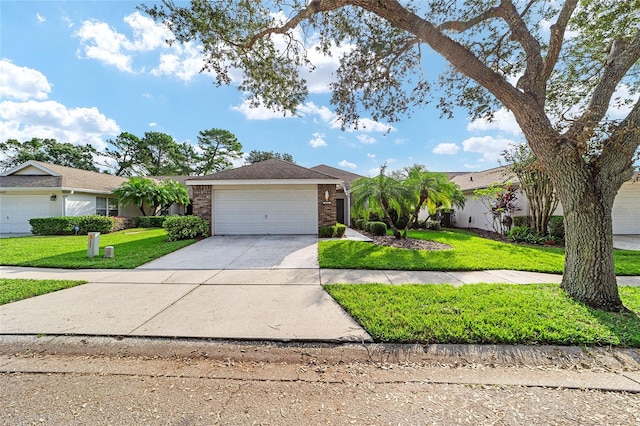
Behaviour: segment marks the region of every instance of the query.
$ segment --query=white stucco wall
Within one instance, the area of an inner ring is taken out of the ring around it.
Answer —
[[[96,215],[96,195],[82,194],[70,194],[65,196],[66,200],[65,207],[65,216],[75,216]]]

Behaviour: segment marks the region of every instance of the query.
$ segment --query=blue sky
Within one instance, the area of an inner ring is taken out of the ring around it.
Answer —
[[[137,1],[2,1],[0,7],[0,139],[28,140],[33,137],[53,137],[59,141],[80,144],[90,143],[101,150],[106,142],[124,131],[143,136],[146,131],[161,131],[169,134],[179,141],[195,141],[199,130],[221,128],[235,133],[247,153],[253,149],[291,153],[298,164],[309,167],[323,163],[367,176],[375,174],[381,163],[387,162],[391,171],[417,162],[434,171],[466,171],[483,170],[497,166],[499,154],[510,142],[522,142],[522,137],[511,115],[500,110],[494,123],[470,122],[463,110],[452,120],[440,119],[438,111],[431,104],[415,111],[412,117],[392,126],[365,118],[366,129],[341,131],[335,122],[326,87],[336,66],[336,59],[317,56],[317,71],[308,77],[312,92],[297,117],[283,117],[281,113],[247,108],[242,93],[233,86],[216,88],[210,75],[197,73],[201,66],[200,51],[196,45],[170,47],[165,44],[166,30],[136,10]],[[426,53],[429,72],[441,70],[442,60],[434,53]]]

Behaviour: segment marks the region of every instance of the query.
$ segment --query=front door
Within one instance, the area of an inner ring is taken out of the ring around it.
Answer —
[[[337,222],[341,224],[345,224],[344,200],[345,199],[336,199],[337,220]]]

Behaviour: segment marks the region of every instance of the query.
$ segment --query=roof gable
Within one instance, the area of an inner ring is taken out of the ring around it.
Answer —
[[[519,184],[519,181],[515,175],[507,170],[507,166],[503,166],[479,172],[472,172],[455,176],[450,180],[458,185],[462,191],[468,191],[487,187],[494,183],[500,183],[511,182],[515,184]]]
[[[324,164],[321,164],[316,166],[310,168],[310,169],[338,178],[343,179],[346,183],[350,183],[356,179],[363,177],[363,176],[344,170],[332,167]]]
[[[40,185],[48,187],[56,187],[69,190],[83,191],[103,193],[110,193],[129,179],[127,178],[52,164],[31,160],[9,170],[2,174],[2,186],[19,188],[24,181],[24,186],[33,187]],[[50,176],[59,177],[56,181],[38,179],[35,177],[44,178]]]

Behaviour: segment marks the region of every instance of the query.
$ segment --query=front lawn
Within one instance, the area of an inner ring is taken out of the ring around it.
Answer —
[[[502,269],[554,273],[563,273],[564,253],[563,248],[511,244],[482,238],[468,231],[450,229],[442,231],[409,231],[408,237],[433,241],[450,245],[453,249],[433,251],[402,249],[375,245],[371,243],[355,241],[320,241],[319,246],[319,260],[321,268],[346,269],[420,270],[447,271],[483,270]],[[640,251],[618,251],[614,253],[616,271],[617,275],[640,275]]]
[[[8,238],[0,239],[0,265],[81,269],[131,269],[151,261],[195,242],[195,240],[187,240],[168,242],[166,232],[161,228],[145,229],[134,228],[107,234],[100,235],[100,255],[92,258],[87,258],[87,236],[54,236],[15,238]],[[115,258],[103,258],[103,251],[105,246],[114,246]]]
[[[631,313],[610,313],[592,309],[570,299],[556,284],[521,285],[497,284],[477,284],[458,287],[431,284],[398,286],[378,284],[335,284],[324,286],[325,290],[379,342],[414,343],[517,344],[579,345],[599,346],[604,345],[640,347],[640,288],[622,286],[619,291],[624,304],[630,309]]]
[[[4,279],[0,278],[0,305],[15,302],[24,299],[64,289],[87,283],[86,281],[52,280],[11,279]]]

